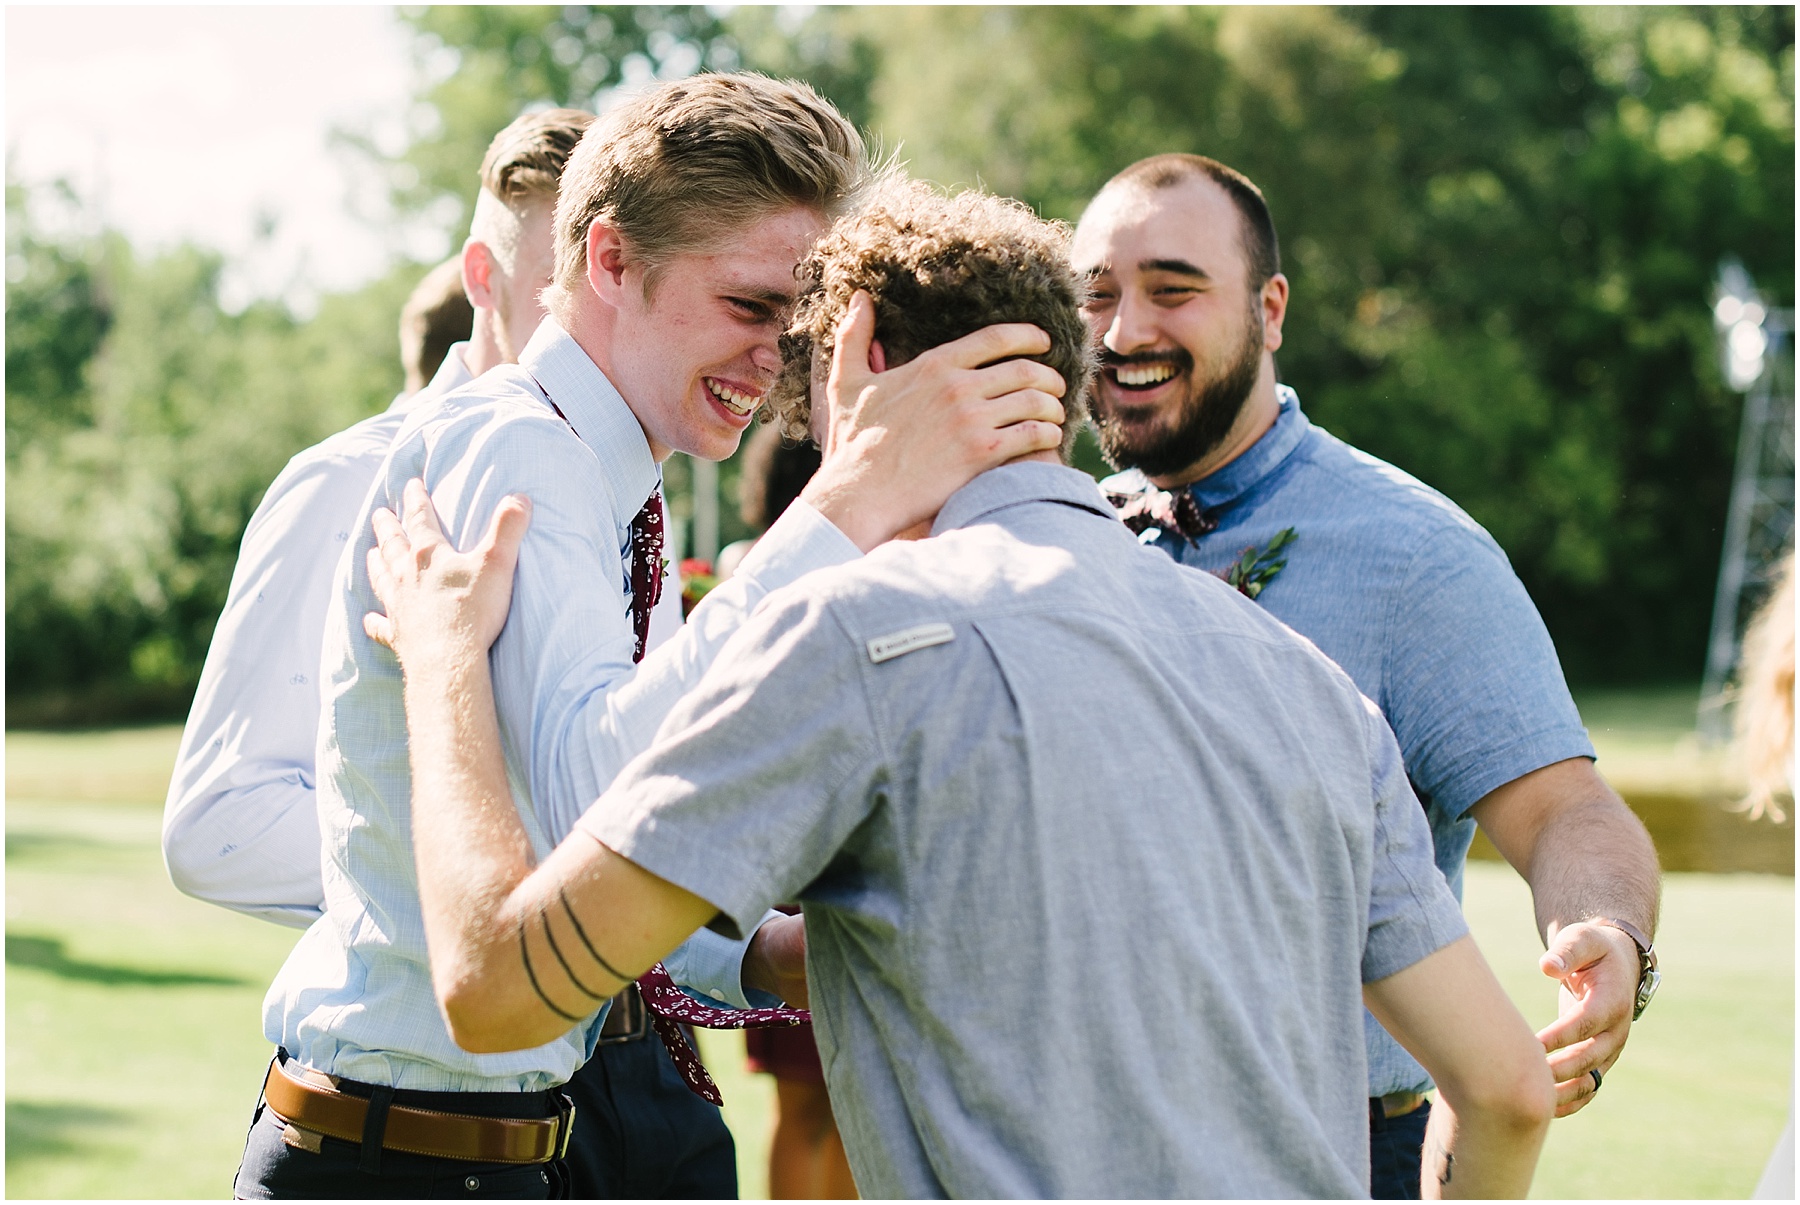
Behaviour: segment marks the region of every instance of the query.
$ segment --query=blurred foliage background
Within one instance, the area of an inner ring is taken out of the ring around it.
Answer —
[[[710,8],[655,5],[408,9],[418,80],[408,146],[395,156],[347,133],[404,208],[438,216],[460,241],[482,152],[493,132],[527,106],[603,106],[615,89],[705,69],[751,68],[808,79],[917,174],[947,185],[980,185],[1072,222],[1099,183],[1138,157],[1170,149],[1203,152],[1243,169],[1267,192],[1294,294],[1279,368],[1318,423],[1445,491],[1497,536],[1546,617],[1572,681],[1582,685],[1697,680],[1719,556],[1740,402],[1719,373],[1708,306],[1720,257],[1738,255],[1772,303],[1792,305],[1794,253],[1793,8]],[[66,189],[7,185],[6,446],[6,670],[9,725],[180,716],[198,674],[246,520],[289,455],[386,404],[399,386],[395,316],[424,265],[404,264],[303,319],[272,302],[230,314],[219,304],[220,259],[193,247],[148,257],[68,216],[82,206]],[[727,503],[723,539],[742,535]]]

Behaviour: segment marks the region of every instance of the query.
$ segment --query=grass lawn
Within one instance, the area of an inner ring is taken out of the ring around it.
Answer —
[[[226,1197],[268,1050],[260,1034],[260,997],[297,934],[190,900],[168,885],[158,854],[159,804],[177,734],[168,728],[71,735],[8,734],[6,1173],[11,1197]],[[1793,1054],[1794,976],[1793,879],[1778,876],[1677,874],[1668,877],[1660,945],[1668,981],[1595,1106],[1554,1126],[1535,1190],[1542,1197],[1742,1197],[1751,1189],[1785,1116]],[[1553,987],[1537,975],[1528,892],[1504,865],[1473,864],[1466,906],[1479,940],[1529,1019],[1541,1026],[1555,1011]],[[738,1139],[743,1195],[764,1195],[771,1082],[743,1071],[739,1035],[708,1034],[702,1044],[727,1100],[726,1117]]]

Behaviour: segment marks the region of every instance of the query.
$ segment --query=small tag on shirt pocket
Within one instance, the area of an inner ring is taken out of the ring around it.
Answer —
[[[920,625],[871,639],[867,643],[870,660],[876,665],[917,650],[951,642],[955,637],[954,629],[949,624],[940,622]]]

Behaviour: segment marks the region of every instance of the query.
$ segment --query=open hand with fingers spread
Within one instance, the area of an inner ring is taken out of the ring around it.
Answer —
[[[882,371],[885,361],[870,361],[876,320],[874,303],[866,292],[856,293],[838,330],[826,389],[830,414],[822,436],[823,464],[801,496],[865,551],[936,514],[950,495],[982,472],[1031,453],[1056,450],[1061,444],[1066,382],[1053,368],[1021,357],[1045,353],[1051,337],[1034,325],[1019,323],[993,325],[927,351],[903,365]]]
[[[500,633],[509,610],[517,551],[530,522],[530,499],[514,494],[501,500],[482,539],[467,552],[459,552],[445,536],[423,481],[415,477],[405,485],[403,518],[382,507],[371,516],[377,542],[366,556],[372,588],[386,610],[364,615],[363,628],[371,638],[393,649],[410,675],[424,662],[482,656]]]
[[[1607,923],[1582,922],[1560,928],[1540,961],[1540,970],[1561,982],[1559,1019],[1539,1032],[1557,1087],[1556,1117],[1565,1117],[1585,1107],[1598,1093],[1602,1079],[1620,1055],[1629,1032],[1640,971],[1636,944],[1629,935]]]

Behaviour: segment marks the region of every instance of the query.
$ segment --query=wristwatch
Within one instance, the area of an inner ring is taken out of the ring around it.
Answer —
[[[1633,1022],[1640,1018],[1660,986],[1661,976],[1652,944],[1638,928],[1628,922],[1606,917],[1594,917],[1591,923],[1606,925],[1618,929],[1631,938],[1638,950],[1640,971],[1634,1002]]]

